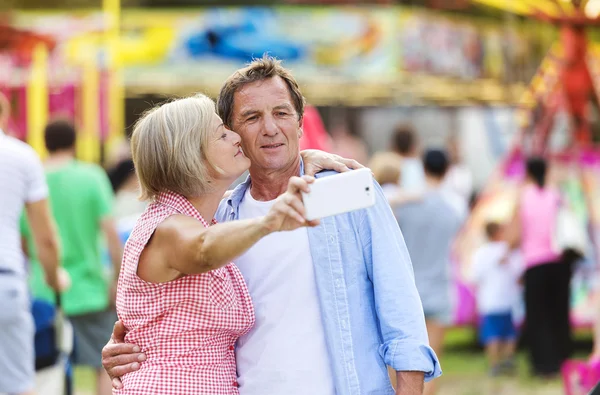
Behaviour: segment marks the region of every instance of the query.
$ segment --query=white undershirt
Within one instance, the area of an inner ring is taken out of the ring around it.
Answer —
[[[277,232],[264,238],[235,261],[246,281],[254,304],[256,315],[256,324],[250,332],[238,340],[236,354],[239,390],[241,395],[283,394],[288,395],[335,395],[330,361],[326,346],[324,329],[321,318],[314,271],[306,227],[289,232]],[[248,189],[239,208],[240,219],[254,218],[266,215],[275,201],[262,202],[254,200]]]

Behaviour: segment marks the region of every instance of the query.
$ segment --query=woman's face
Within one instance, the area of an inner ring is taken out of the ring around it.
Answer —
[[[246,171],[250,166],[250,161],[244,154],[241,148],[241,139],[238,134],[224,127],[223,123],[220,117],[215,113],[212,120],[208,146],[206,147],[205,154],[209,162],[220,171],[214,172],[213,177],[224,180],[233,181]]]

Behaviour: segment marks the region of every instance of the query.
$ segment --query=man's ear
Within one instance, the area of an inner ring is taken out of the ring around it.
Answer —
[[[300,139],[303,135],[303,117],[301,117],[298,122],[299,122],[298,135],[298,136]]]

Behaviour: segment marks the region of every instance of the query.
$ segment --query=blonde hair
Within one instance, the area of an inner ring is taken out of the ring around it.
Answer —
[[[192,97],[177,99],[154,108],[145,113],[136,123],[131,140],[132,157],[140,184],[142,201],[154,199],[159,193],[167,191],[175,192],[187,197],[198,196],[211,190],[211,170],[215,169],[206,157],[205,150],[209,140],[215,106],[214,101],[201,93]]]
[[[401,170],[400,172],[402,158],[398,154],[391,152],[378,152],[370,159],[369,167],[373,173],[376,180],[381,185],[390,183],[397,184],[399,181],[401,174]]]

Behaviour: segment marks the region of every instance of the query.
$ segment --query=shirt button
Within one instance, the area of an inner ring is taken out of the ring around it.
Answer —
[[[234,350],[234,346],[229,346],[229,350],[233,351]]]
[[[238,387],[238,382],[234,380],[233,382],[233,386],[236,387]]]
[[[339,288],[341,287],[342,283],[343,282],[339,279],[336,279],[336,287]]]
[[[346,321],[344,320],[342,320],[341,323],[343,329],[346,329]]]
[[[333,235],[329,237],[329,240],[331,244],[334,244],[335,242],[335,238]]]

